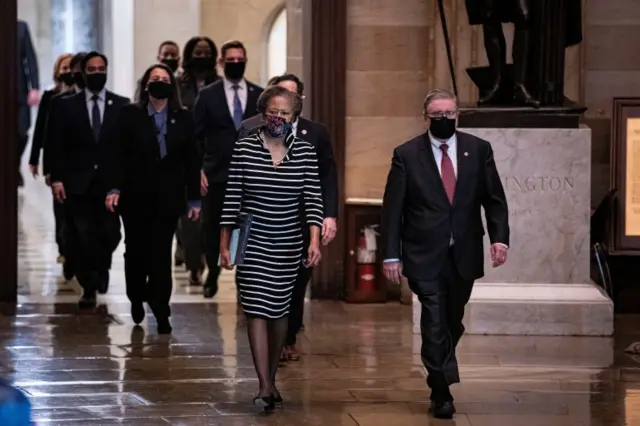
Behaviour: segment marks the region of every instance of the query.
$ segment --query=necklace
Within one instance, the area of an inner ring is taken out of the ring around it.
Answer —
[[[274,160],[273,157],[273,153],[272,148],[268,145],[266,141],[266,138],[263,133],[262,141],[263,145],[267,150],[271,156],[272,163],[274,167],[278,167],[283,163],[287,156],[289,151],[289,149],[285,144],[285,149],[283,155],[281,156],[283,157],[278,160]]]

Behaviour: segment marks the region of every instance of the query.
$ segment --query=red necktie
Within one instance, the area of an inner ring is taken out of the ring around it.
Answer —
[[[441,175],[444,187],[447,195],[451,204],[453,204],[453,200],[455,191],[456,181],[456,177],[452,161],[447,152],[449,147],[447,144],[441,144],[440,147],[443,153],[441,163]]]

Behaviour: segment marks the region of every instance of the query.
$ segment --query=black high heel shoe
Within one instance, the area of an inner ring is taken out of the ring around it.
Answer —
[[[278,393],[276,394],[272,394],[272,398],[275,405],[278,406],[283,406],[283,400],[282,396]]]
[[[275,408],[275,402],[273,396],[269,395],[270,396],[258,396],[253,399],[253,404],[254,406],[262,409],[266,414],[272,412]]]

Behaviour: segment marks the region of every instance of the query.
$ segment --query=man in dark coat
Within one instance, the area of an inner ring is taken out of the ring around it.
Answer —
[[[17,152],[18,180],[19,186],[23,186],[23,178],[19,171],[20,161],[28,142],[28,132],[31,125],[31,107],[37,105],[39,100],[39,78],[37,58],[31,37],[28,25],[25,21],[18,20],[17,25],[17,35],[18,49],[17,66],[18,70],[17,74],[18,124],[18,148]]]
[[[479,104],[487,104],[494,103],[499,96],[506,59],[506,43],[501,23],[515,23],[513,46],[514,79],[514,92],[516,100],[524,104],[537,107],[540,103],[528,92],[525,86],[527,70],[527,60],[530,54],[531,39],[531,31],[536,20],[532,18],[532,8],[538,5],[531,0],[466,0],[466,7],[470,25],[483,25],[484,42],[489,64],[494,80],[486,94],[479,100]],[[581,14],[581,0],[564,0],[565,6],[564,14],[565,26],[565,48],[582,42]],[[541,16],[539,20],[541,25],[545,23],[545,19]],[[562,6],[561,2],[553,0],[555,5]]]

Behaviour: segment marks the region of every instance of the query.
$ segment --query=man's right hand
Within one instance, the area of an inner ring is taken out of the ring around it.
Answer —
[[[386,279],[398,285],[401,283],[402,277],[402,262],[383,262],[383,272]]]
[[[52,189],[53,195],[56,201],[60,203],[63,203],[66,199],[66,194],[64,186],[62,182],[53,182],[52,185]]]
[[[204,196],[207,194],[208,190],[208,180],[206,174],[201,169],[201,195]]]
[[[106,209],[111,213],[115,213],[118,205],[119,199],[119,194],[117,193],[111,193],[106,196],[105,205]]]

